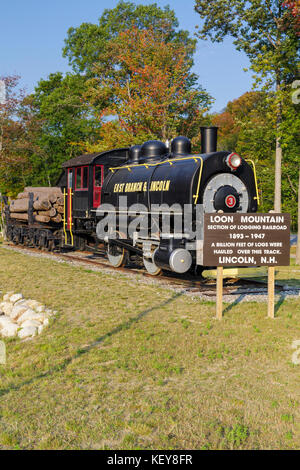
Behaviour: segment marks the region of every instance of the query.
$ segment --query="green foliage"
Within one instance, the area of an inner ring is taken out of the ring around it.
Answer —
[[[277,128],[276,115],[274,109],[274,93],[260,92],[247,92],[236,100],[229,102],[223,112],[212,116],[212,124],[219,126],[219,149],[237,151],[245,158],[252,159],[255,163],[258,177],[261,200],[260,211],[267,212],[273,208],[274,186],[275,144]],[[292,104],[290,93],[284,93],[282,104],[282,114],[283,118],[279,128],[280,132],[284,158],[282,164],[282,211],[292,213],[292,227],[296,231],[297,219],[297,186],[298,178],[300,145],[298,137],[300,130],[299,105]]]
[[[276,199],[275,206],[279,207],[282,193],[283,201],[283,209],[292,213],[294,228],[296,223],[297,174],[299,170],[299,143],[299,120],[296,116],[297,109],[292,103],[290,94],[292,81],[297,77],[299,62],[298,41],[293,10],[287,6],[287,2],[280,0],[212,0],[208,2],[204,0],[196,0],[195,8],[204,22],[198,34],[199,38],[220,42],[227,36],[231,36],[236,49],[245,53],[249,57],[254,80],[254,86],[259,87],[266,93],[254,108],[249,110],[247,116],[238,123],[239,130],[236,125],[237,116],[231,116],[231,138],[229,145],[236,144],[236,149],[244,155],[249,155],[260,164],[259,172],[264,188],[261,210],[267,210],[272,208],[273,179],[275,159],[277,163],[275,175]],[[281,148],[283,152],[283,160],[281,165]]]
[[[37,142],[41,127],[41,123],[35,113],[33,104],[31,98],[26,96],[23,90],[19,88],[19,76],[6,76],[1,78],[5,84],[6,90],[5,99],[0,105],[0,191],[10,196],[14,196],[22,187],[26,183],[27,179],[31,172],[31,158],[35,153],[41,161],[44,157],[44,152],[39,146]]]
[[[96,149],[110,148],[123,145],[137,143],[152,139],[170,139],[185,131],[192,137],[198,134],[200,122],[204,110],[209,107],[211,100],[209,96],[197,83],[197,78],[191,71],[191,63],[188,49],[177,41],[169,41],[170,34],[167,26],[163,32],[150,27],[146,30],[140,30],[134,25],[130,30],[123,31],[108,43],[104,58],[99,60],[94,66],[96,78],[89,80],[90,86],[86,95],[95,107],[102,106],[107,103],[102,112],[103,125],[100,134],[100,141]],[[103,66],[108,55],[110,62],[110,66]],[[116,120],[106,120],[107,116],[116,118]]]
[[[245,52],[249,59],[257,84],[265,80],[265,85],[270,86],[276,80],[287,83],[297,74],[297,52],[298,44],[296,32],[293,27],[294,19],[290,10],[284,7],[282,0],[212,0],[208,2],[204,0],[196,0],[195,9],[205,21],[197,36],[203,39],[209,38],[213,41],[220,42],[228,35],[232,37],[237,50]]]
[[[51,185],[55,184],[60,172],[61,164],[65,161],[80,153],[81,149],[75,142],[79,142],[88,139],[92,141],[99,126],[99,122],[96,119],[91,109],[83,99],[83,93],[85,89],[86,79],[79,75],[72,75],[68,74],[64,77],[60,72],[52,74],[45,80],[41,80],[35,90],[33,97],[36,112],[38,117],[43,121],[42,132],[39,139],[39,144],[44,150],[47,156],[43,168],[38,159],[32,157],[33,176],[31,184],[47,184],[46,180],[45,167],[47,167],[48,178]]]
[[[107,44],[112,39],[116,38],[120,32],[130,29],[134,26],[140,30],[146,29],[150,27],[158,31],[164,31],[167,25],[169,30],[169,34],[168,41],[175,41],[180,43],[189,49],[190,56],[195,52],[196,41],[190,38],[188,31],[178,30],[178,21],[173,10],[167,6],[163,8],[158,7],[156,3],[148,5],[139,5],[121,0],[114,9],[106,9],[101,16],[98,24],[84,23],[77,28],[71,27],[68,31],[68,35],[65,41],[65,46],[63,50],[63,56],[68,58],[70,64],[76,73],[83,73],[87,76],[94,76],[93,65],[99,61],[99,54],[103,57],[106,53]]]

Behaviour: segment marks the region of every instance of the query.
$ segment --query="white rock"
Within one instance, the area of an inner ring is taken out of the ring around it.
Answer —
[[[0,329],[4,328],[6,325],[12,323],[11,318],[7,316],[0,316]]]
[[[37,328],[42,325],[41,324],[39,321],[33,320],[25,320],[22,324],[22,328],[33,327]]]
[[[11,313],[13,308],[13,304],[12,304],[9,302],[2,302],[1,306],[1,310],[4,314],[9,316]]]
[[[10,298],[9,300],[14,304],[16,302],[22,299],[23,299],[23,295],[20,293],[15,293],[17,294],[13,294]]]
[[[28,320],[37,319],[35,318],[37,314],[33,309],[29,308],[17,319],[18,324],[20,324],[24,322],[26,320]]]
[[[38,305],[35,309],[36,312],[39,313],[43,313],[45,310],[45,306],[41,305],[39,307]]]
[[[24,338],[31,337],[35,336],[37,332],[37,328],[32,326],[27,326],[29,327],[21,328],[18,332],[18,337],[23,339]]]
[[[10,298],[12,294],[13,296],[13,292],[10,292],[6,293],[3,297],[3,301],[8,301]]]
[[[45,325],[42,325],[38,326],[38,334],[41,334],[42,330],[43,332],[44,326]]]
[[[16,336],[18,328],[19,328],[18,325],[12,322],[8,323],[7,323],[5,327],[2,328],[1,333],[3,337],[11,337]]]
[[[26,302],[28,306],[32,309],[35,309],[41,306],[42,305],[41,303],[37,301],[32,299],[28,299]]]
[[[10,318],[14,320],[17,320],[28,308],[26,305],[22,304],[17,304],[19,305],[14,305],[14,306],[10,314]]]
[[[15,307],[17,305],[27,305],[29,309],[29,307],[27,303],[26,299],[21,299],[14,303]]]

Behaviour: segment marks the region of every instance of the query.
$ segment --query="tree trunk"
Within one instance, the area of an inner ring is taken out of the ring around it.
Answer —
[[[282,116],[282,105],[280,101],[277,106],[277,111],[276,140],[276,144],[275,167],[275,177],[274,200],[274,208],[275,212],[281,212],[281,177],[282,155],[282,149],[280,139],[280,127]],[[277,80],[276,91],[280,93],[280,84]]]
[[[300,166],[299,169],[299,175],[298,194],[298,233],[297,240],[296,257],[296,264],[300,265]]]

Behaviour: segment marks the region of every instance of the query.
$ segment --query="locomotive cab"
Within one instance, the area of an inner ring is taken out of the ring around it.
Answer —
[[[63,166],[64,172],[59,182],[65,194],[65,207],[64,228],[66,241],[65,245],[71,245],[78,248],[82,248],[95,231],[95,213],[102,200],[102,193],[103,181],[109,172],[109,168],[124,164],[128,159],[128,147],[115,150],[89,154],[84,154],[64,162]]]

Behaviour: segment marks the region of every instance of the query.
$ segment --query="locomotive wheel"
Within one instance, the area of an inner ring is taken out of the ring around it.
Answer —
[[[146,269],[149,274],[153,276],[157,276],[161,274],[162,270],[162,269],[157,266],[151,259],[152,258],[147,258],[143,257],[143,262]]]
[[[128,260],[128,253],[126,249],[125,251],[125,248],[118,246],[114,244],[109,244],[108,242],[107,249],[107,253],[108,259],[111,265],[117,268],[123,266],[125,266]],[[125,238],[125,235],[121,232],[116,232],[116,237],[119,238]]]
[[[46,251],[50,251],[48,252],[54,251],[55,245],[55,244],[54,240],[50,239],[47,241],[46,248],[45,246]]]

